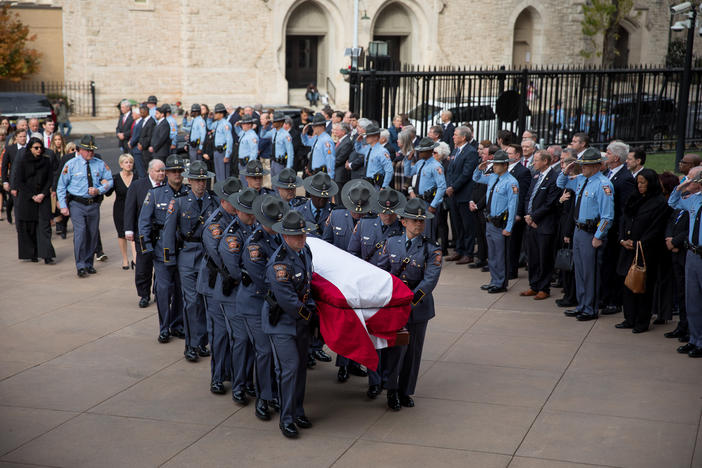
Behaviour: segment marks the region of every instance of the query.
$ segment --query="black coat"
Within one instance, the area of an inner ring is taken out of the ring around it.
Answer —
[[[455,131],[455,126],[451,121],[444,129],[443,123],[441,124],[442,130],[441,140],[449,145],[450,149],[453,150],[454,148],[453,136]]]
[[[17,220],[22,221],[38,221],[40,208],[46,208],[46,204],[50,207],[50,190],[53,180],[53,176],[52,163],[50,158],[43,155],[36,158],[28,152],[16,164],[15,179],[18,195],[16,200],[15,211]],[[44,199],[41,204],[37,204],[31,197],[38,194],[44,194]]]
[[[617,242],[619,233],[619,224],[622,217],[624,205],[636,187],[636,183],[631,173],[626,167],[622,167],[610,180],[613,186],[614,216],[608,235],[608,239],[613,242]]]
[[[573,212],[574,210],[574,201],[576,197],[575,192],[569,188],[564,190],[569,193],[571,198],[562,203],[559,202],[560,207],[559,214],[559,227],[561,242],[563,237],[568,237],[572,239],[575,227],[575,221]],[[562,196],[564,191],[560,191],[559,198]]]
[[[649,278],[654,279],[656,269],[660,261],[660,255],[667,251],[664,241],[664,235],[668,220],[672,209],[668,205],[664,195],[658,195],[646,199],[635,207],[625,207],[619,228],[619,240],[634,240],[634,250],[621,248],[617,265],[617,273],[625,277],[635,257],[637,241],[641,241],[647,268],[647,283]]]
[[[665,238],[671,237],[673,246],[678,249],[678,252],[671,252],[673,261],[679,265],[684,266],[687,252],[686,247],[686,243],[689,237],[689,214],[687,210],[674,210],[668,219],[665,234]]]
[[[133,180],[127,191],[124,210],[124,231],[133,231],[136,240],[138,241],[138,221],[140,212],[145,198],[149,190],[153,187],[150,179],[147,175],[145,178]]]
[[[554,234],[557,232],[558,212],[558,201],[562,192],[556,185],[557,174],[551,168],[544,177],[533,199],[532,204],[531,216],[533,221],[537,224],[537,232],[543,234]],[[526,199],[527,209],[528,207],[528,202],[538,181],[539,176],[538,174],[532,179]]]
[[[339,183],[346,183],[351,177],[350,171],[345,168],[345,165],[351,155],[354,151],[353,143],[351,140],[350,135],[345,135],[335,149],[335,175],[334,180]]]
[[[531,182],[532,176],[530,170],[518,162],[509,173],[516,178],[519,186],[519,197],[517,211],[517,216],[524,217],[526,210],[526,205],[527,195]]]
[[[152,156],[148,149],[150,147],[152,135],[154,131],[156,124],[154,118],[149,117],[147,121],[143,124],[140,135],[138,143],[141,144],[143,157],[145,162],[151,161]]]
[[[118,120],[116,128],[116,133],[124,133],[124,139],[118,142],[126,147],[126,143],[130,140],[131,136],[132,125],[134,121],[131,111],[128,111],[128,115],[126,119],[123,124],[124,114],[121,114]]]
[[[3,158],[2,162],[0,175],[3,183],[8,182],[6,183],[11,183],[12,167],[16,160],[19,153],[24,151],[24,148],[19,150],[16,143],[11,145],[7,145]]]
[[[170,152],[171,141],[170,138],[170,126],[167,120],[164,118],[156,125],[151,137],[150,146],[153,147],[153,152],[152,157],[165,161]]]
[[[453,197],[457,203],[466,203],[470,201],[472,194],[472,189],[473,185],[483,185],[481,184],[474,184],[472,177],[480,159],[476,150],[470,144],[465,144],[459,153],[449,160],[445,173],[447,186],[453,187],[454,191]]]

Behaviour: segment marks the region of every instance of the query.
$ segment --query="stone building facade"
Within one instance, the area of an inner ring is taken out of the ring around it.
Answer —
[[[68,81],[96,81],[98,112],[101,116],[116,113],[115,104],[123,97],[142,100],[152,93],[165,102],[248,103],[278,104],[301,103],[305,84],[311,81],[331,97],[331,106],[342,108],[348,105],[348,87],[339,71],[351,63],[343,51],[352,45],[354,0],[209,0],[197,2],[189,0],[21,0],[12,7],[24,13],[31,30],[41,36],[42,31],[33,21],[44,9],[60,20],[62,51],[63,69],[43,70],[41,79],[48,75]],[[387,42],[392,56],[403,63],[430,65],[491,66],[529,66],[589,63],[579,52],[587,46],[581,33],[582,0],[360,0],[358,42],[363,47],[376,38]],[[623,23],[620,36],[627,51],[620,59],[623,64],[663,64],[669,36],[669,0],[637,0],[633,13]]]

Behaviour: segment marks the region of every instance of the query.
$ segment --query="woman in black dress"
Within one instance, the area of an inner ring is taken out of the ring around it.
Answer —
[[[124,225],[124,213],[127,191],[135,176],[133,171],[134,163],[133,157],[129,154],[124,154],[120,155],[118,162],[121,170],[118,174],[113,174],[115,199],[113,207],[113,218],[118,237],[119,244],[122,257],[122,268],[128,270],[131,264],[133,268],[136,255],[135,245],[133,241],[129,242],[129,246],[132,254],[132,260],[130,264],[128,257],[128,242],[125,238]]]
[[[46,264],[54,264],[55,252],[51,242],[51,204],[50,195],[53,179],[52,161],[44,154],[45,150],[41,138],[32,137],[27,146],[28,150],[24,152],[17,162],[15,177],[17,189],[16,210],[18,241],[18,258],[23,259],[29,259],[34,262],[38,262],[38,257],[44,258]]]

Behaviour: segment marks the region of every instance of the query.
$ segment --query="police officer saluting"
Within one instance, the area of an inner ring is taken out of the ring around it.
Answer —
[[[487,213],[486,234],[489,254],[488,261],[491,278],[490,283],[484,285],[480,288],[490,293],[500,293],[507,290],[508,282],[508,262],[509,242],[517,210],[519,195],[519,186],[517,181],[508,171],[510,161],[509,156],[505,151],[498,150],[494,155],[492,160],[482,162],[473,173],[473,181],[487,185],[487,196],[486,209]],[[492,163],[493,174],[484,174],[488,163]]]
[[[270,420],[269,406],[279,409],[279,403],[275,397],[274,388],[271,370],[273,369],[273,357],[271,343],[268,337],[263,331],[261,316],[264,300],[268,290],[265,277],[267,263],[283,241],[281,237],[272,229],[272,225],[280,221],[290,209],[288,205],[276,196],[269,194],[255,198],[253,205],[253,213],[260,224],[243,245],[241,256],[242,269],[247,272],[250,281],[242,283],[238,290],[237,299],[237,307],[244,311],[244,323],[248,336],[254,347],[256,374],[256,400],[255,415],[262,420]]]
[[[425,201],[416,198],[408,200],[404,208],[396,210],[404,228],[404,234],[389,238],[386,242],[379,266],[402,280],[414,293],[410,315],[407,325],[410,337],[409,343],[404,350],[395,346],[383,363],[383,370],[388,372],[387,391],[388,407],[396,411],[404,407],[414,407],[414,402],[411,397],[414,393],[419,371],[424,340],[428,321],[435,316],[435,312],[432,292],[438,282],[442,266],[441,248],[437,243],[424,236],[425,222],[433,216],[428,210]]]
[[[292,170],[294,161],[294,148],[292,142],[292,138],[288,131],[282,127],[286,118],[284,113],[276,111],[273,115],[272,122],[273,128],[261,135],[261,139],[268,138],[272,139],[273,157],[271,161],[271,174],[274,179],[284,167]]]
[[[310,147],[309,159],[305,171],[306,176],[311,176],[319,172],[327,172],[333,180],[334,176],[335,158],[335,145],[330,135],[326,133],[326,121],[323,115],[318,113],[314,116],[313,121],[304,126],[301,137],[303,145]],[[313,133],[311,137],[307,135],[307,129],[311,124]]]
[[[443,167],[440,162],[433,158],[433,150],[439,145],[429,138],[423,138],[415,149],[418,159],[415,165],[409,158],[405,158],[404,169],[405,176],[410,178],[416,174],[416,181],[408,190],[411,198],[420,198],[429,204],[428,210],[432,215],[436,212],[442,201],[446,190],[446,184],[445,177],[443,173]],[[431,239],[436,240],[437,230],[436,218],[433,217],[427,218],[428,223],[426,223],[427,230],[424,234]]]
[[[291,208],[295,208],[307,202],[307,198],[300,196],[296,196],[296,191],[297,187],[302,186],[303,182],[301,178],[297,176],[294,170],[290,168],[285,168],[276,176],[272,177],[272,186],[278,197],[283,201]]]
[[[171,335],[184,339],[183,326],[183,309],[180,280],[176,265],[164,263],[164,253],[162,233],[168,210],[172,200],[188,193],[186,188],[183,184],[184,161],[178,155],[172,155],[167,158],[165,169],[168,183],[149,190],[145,198],[139,217],[139,246],[143,253],[153,253],[155,280],[154,279],[155,301],[157,305],[159,320],[159,331],[158,342],[167,344]]]
[[[565,315],[575,317],[580,321],[595,320],[598,316],[598,296],[604,249],[603,245],[614,215],[613,187],[610,180],[600,172],[602,159],[599,151],[593,148],[587,148],[579,159],[569,164],[557,178],[557,187],[571,189],[576,193],[574,213],[576,227],[573,238],[573,252],[576,282],[577,308],[565,311]],[[582,174],[570,178],[573,164],[582,164]]]
[[[188,137],[187,148],[189,154],[190,162],[193,162],[197,160],[202,160],[202,152],[207,132],[206,123],[201,114],[201,107],[198,103],[191,106],[191,117],[192,117],[190,133]]]
[[[366,128],[365,135],[365,142],[369,147],[364,157],[365,178],[377,188],[388,187],[392,179],[393,173],[393,169],[389,154],[383,145],[379,144],[380,133],[380,129],[376,124],[371,124]]]
[[[258,159],[258,137],[253,128],[256,119],[250,114],[246,114],[236,122],[234,128],[239,139],[238,162],[239,166],[238,170],[243,173],[243,170],[249,161],[256,160]],[[242,173],[241,177],[242,183],[246,184],[245,176]]]
[[[232,222],[236,213],[235,209],[227,200],[228,196],[241,191],[242,185],[238,178],[230,177],[214,184],[213,190],[219,199],[220,205],[206,221],[202,236],[202,240],[204,251],[197,282],[197,292],[203,296],[205,306],[211,354],[211,379],[210,392],[217,394],[225,394],[223,381],[231,379],[231,359],[228,329],[222,305],[226,298],[233,296],[234,288],[234,283],[224,269],[223,262],[218,249],[221,240],[226,226]]]
[[[311,297],[312,253],[306,243],[306,234],[315,227],[305,220],[299,212],[291,210],[280,221],[272,226],[274,231],[280,234],[284,240],[272,255],[265,269],[266,283],[269,289],[268,296],[262,310],[262,320],[263,330],[269,337],[271,341],[280,396],[280,429],[284,436],[291,438],[298,437],[298,428],[309,428],[312,424],[306,416],[303,405],[304,401],[307,368],[305,364],[309,341],[309,321],[317,307]]]
[[[230,126],[226,118],[226,107],[221,103],[217,103],[214,109],[214,122],[212,128],[214,132],[214,151],[213,160],[215,171],[217,181],[224,181],[229,175],[229,171],[231,156],[234,144]],[[209,157],[204,158],[209,160]]]
[[[202,357],[210,356],[206,347],[207,341],[206,321],[202,297],[196,290],[197,278],[203,254],[202,235],[205,220],[216,210],[217,204],[215,196],[206,190],[207,180],[215,176],[207,168],[203,161],[196,161],[191,164],[187,173],[182,176],[190,181],[190,190],[187,194],[173,199],[169,204],[163,231],[163,250],[164,264],[169,265],[177,264],[182,290],[186,341],[184,355],[188,361],[197,361],[198,355]]]
[[[108,166],[100,158],[94,158],[96,147],[93,135],[85,135],[78,146],[78,156],[71,159],[65,164],[57,184],[57,196],[61,214],[65,216],[71,216],[74,227],[74,253],[78,277],[83,277],[97,273],[93,266],[94,254],[97,245],[100,214],[100,204],[105,193],[113,187],[113,178]]]

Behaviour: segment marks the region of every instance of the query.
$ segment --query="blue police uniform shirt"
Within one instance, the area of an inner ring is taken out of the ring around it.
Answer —
[[[302,143],[306,146],[312,147],[312,152],[310,168],[313,170],[325,166],[328,174],[334,180],[335,152],[335,145],[331,137],[325,132],[323,132],[319,135],[315,135],[311,137],[303,133],[302,136]]]
[[[235,126],[234,128],[239,139],[239,159],[241,163],[252,160],[258,159],[258,137],[255,131],[251,129],[244,131],[239,126]]]
[[[384,173],[384,178],[382,183],[382,187],[388,187],[392,179],[393,173],[393,168],[389,153],[387,151],[384,146],[376,142],[368,151],[365,156],[366,177],[372,178],[379,173]]]
[[[331,213],[324,224],[322,239],[343,250],[347,250],[351,236],[355,227],[354,224],[353,218],[347,209],[334,209]]]
[[[287,168],[293,168],[294,150],[292,143],[292,139],[288,131],[281,127],[280,129],[273,128],[265,133],[260,137],[263,139],[271,139],[273,147],[273,158],[280,162],[281,160]]]
[[[673,208],[688,211],[689,215],[689,224],[688,241],[690,245],[697,247],[702,246],[702,228],[701,228],[697,239],[693,239],[694,231],[694,227],[696,220],[698,214],[702,208],[702,192],[698,192],[686,198],[682,198],[682,193],[676,189],[671,194],[668,201],[669,205]]]
[[[141,247],[143,253],[154,252],[155,257],[159,260],[163,261],[162,237],[162,230],[165,224],[168,207],[172,200],[187,193],[187,186],[182,185],[177,192],[167,183],[151,189],[146,194],[139,216],[138,222]],[[159,231],[157,239],[156,245],[152,245],[152,231],[155,229]]]
[[[369,149],[370,145],[366,143],[364,138],[359,141],[358,140],[354,142],[354,149],[357,153],[361,154],[366,155]]]
[[[218,251],[218,247],[223,236],[225,228],[235,217],[219,206],[205,222],[205,228],[202,234],[202,241],[204,252],[199,271],[197,283],[197,292],[201,294],[209,296],[222,303],[222,274],[217,274],[215,286],[210,289],[209,282],[209,270],[207,266],[208,260],[211,260],[219,271],[223,271],[223,263],[220,255]]]
[[[191,146],[197,146],[198,150],[202,150],[204,141],[205,141],[207,131],[206,124],[203,118],[199,115],[192,120],[190,129],[189,142]]]
[[[477,167],[473,174],[473,180],[478,183],[487,184],[486,200],[489,199],[489,195],[492,190],[492,197],[491,206],[487,207],[490,217],[497,217],[508,211],[507,222],[505,228],[506,231],[511,232],[516,214],[519,197],[519,186],[517,180],[508,171],[499,176],[496,173],[486,174]]]
[[[164,263],[175,264],[177,254],[177,263],[179,268],[192,269],[198,268],[203,254],[203,250],[201,238],[204,227],[204,223],[217,208],[219,203],[213,193],[206,191],[202,198],[202,208],[199,208],[198,199],[192,191],[188,191],[185,195],[173,199],[169,202],[162,237]],[[176,252],[177,239],[183,240],[183,247]]]
[[[156,106],[152,107],[149,107],[149,111],[148,111],[150,116],[156,121],[157,120],[156,117],[155,113],[156,111]]]
[[[588,178],[581,174],[571,179],[567,174],[560,173],[557,179],[557,186],[560,188],[568,188],[575,192],[574,206],[577,205],[578,198],[582,197],[580,204],[580,211],[576,215],[576,223],[584,223],[591,221],[599,220],[595,237],[601,240],[604,239],[611,225],[614,215],[613,186],[610,180],[605,176],[598,172]]]
[[[244,244],[248,238],[259,225],[256,221],[250,225],[245,224],[237,217],[224,229],[224,236],[219,244],[218,249],[222,262],[224,268],[233,279],[239,284],[242,277],[242,266],[241,257]],[[234,293],[226,299],[226,303],[237,303],[237,293]],[[237,309],[237,313],[242,313],[246,312]]]
[[[178,126],[177,122],[173,116],[169,115],[166,118],[166,119],[170,127],[169,138],[170,136],[171,143],[173,146],[177,146],[177,140]]]
[[[403,227],[399,219],[388,225],[384,225],[379,216],[371,216],[360,219],[353,230],[348,246],[348,252],[376,266],[380,260],[385,242],[390,237],[403,235]]]
[[[441,204],[447,187],[442,165],[435,158],[431,157],[425,160],[421,160],[412,166],[410,160],[406,158],[404,162],[404,171],[405,177],[411,177],[417,174],[421,171],[421,177],[419,184],[417,196],[422,197],[428,190],[435,191],[435,195],[430,203],[431,207],[436,208]]]
[[[233,147],[233,139],[230,126],[226,119],[222,118],[213,123],[214,135],[214,146],[218,147],[226,145],[224,157],[230,159]]]
[[[89,164],[92,177],[92,186],[98,189],[101,196],[113,187],[113,179],[112,174],[108,166],[101,159],[94,157],[87,161],[79,155],[67,161],[58,180],[57,187],[57,197],[60,208],[67,208],[67,194],[85,198],[94,198],[88,192],[89,185],[87,175],[87,169]],[[105,185],[101,185],[103,180],[106,181]]]

